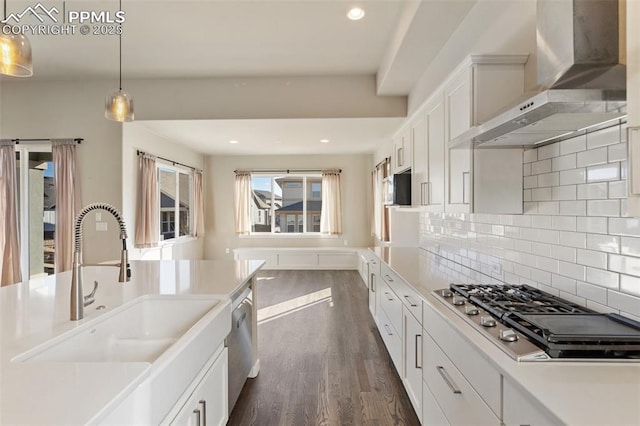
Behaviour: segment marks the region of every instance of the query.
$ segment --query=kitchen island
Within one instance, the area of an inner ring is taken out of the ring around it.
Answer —
[[[229,298],[249,283],[253,285],[255,300],[256,296],[256,274],[264,262],[258,261],[137,261],[131,262],[132,276],[130,283],[118,283],[117,268],[104,266],[83,267],[84,283],[99,282],[94,304],[85,308],[85,319],[78,321],[69,321],[69,302],[71,274],[68,272],[0,288],[0,410],[0,424],[87,424],[103,418],[138,388],[153,371],[149,362],[18,362],[16,357],[56,337],[82,327],[141,297],[172,296],[219,298],[221,303],[229,304]],[[256,336],[254,323],[253,346],[254,374],[259,367],[256,348]],[[172,347],[173,352],[179,352],[179,348]]]
[[[481,411],[488,412],[488,422],[476,417],[472,424],[558,424],[581,425],[640,425],[640,360],[576,361],[553,360],[540,362],[517,362],[477,331],[434,296],[432,291],[445,288],[451,283],[500,284],[498,280],[422,249],[397,247],[377,248],[370,249],[384,265],[381,274],[390,289],[398,293],[399,298],[408,290],[422,301],[424,314],[422,326],[424,342],[424,355],[418,375],[424,374],[423,400],[424,404],[422,424],[438,424],[437,417],[441,407],[447,416],[446,422],[454,424],[453,416],[464,414],[464,410],[447,411],[447,402],[460,398],[466,401],[469,395],[477,395]],[[439,399],[436,391],[442,379],[436,373],[434,381],[429,374],[437,371],[429,366],[428,354],[442,350],[452,362],[449,367],[454,374],[460,371],[458,386],[467,382],[472,386],[450,399],[451,393],[445,386],[443,398]],[[546,418],[538,423],[531,420],[529,408]],[[384,326],[385,319],[378,320],[379,328]],[[432,393],[437,403],[429,403]],[[431,348],[437,343],[441,348]],[[375,288],[382,288],[380,281]]]

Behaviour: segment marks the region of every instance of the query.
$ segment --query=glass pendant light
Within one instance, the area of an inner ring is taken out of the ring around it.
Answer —
[[[105,117],[111,120],[121,122],[129,122],[134,120],[134,108],[133,99],[131,95],[122,89],[122,32],[120,32],[119,37],[119,90],[111,93],[107,96],[105,106]],[[119,2],[119,10],[122,10],[121,4],[121,0]]]
[[[22,34],[13,34],[11,25],[4,24],[0,24],[0,74],[19,77],[29,77],[33,75],[32,58],[31,46],[27,37]],[[4,0],[4,18],[6,21],[7,13],[7,9],[6,0]]]

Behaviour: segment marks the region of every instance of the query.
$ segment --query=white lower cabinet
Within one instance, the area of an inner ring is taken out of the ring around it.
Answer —
[[[367,287],[368,285],[368,272],[369,270],[367,258],[362,254],[359,255],[359,260],[358,271],[363,282]]]
[[[504,388],[503,397],[503,422],[505,426],[538,426],[562,424],[545,410],[536,404],[515,385],[509,379],[505,378],[503,384]]]
[[[378,323],[377,316],[377,312],[379,304],[379,275],[378,275],[370,270],[369,275],[368,288],[369,298],[368,296],[369,308],[370,312],[377,324]]]
[[[423,382],[422,403],[422,415],[421,422],[423,425],[436,426],[449,426],[449,423],[428,386],[425,382]]]
[[[225,425],[228,419],[228,350],[226,346],[217,357],[212,357],[205,367],[203,372],[196,378],[191,386],[169,414],[162,424],[198,426],[212,426]]]
[[[400,332],[397,332],[383,309],[380,309],[378,313],[378,325],[380,334],[384,342],[388,352],[398,373],[401,374],[402,370],[402,340]]]
[[[405,388],[417,415],[422,422],[422,390],[423,382],[422,378],[423,374],[422,367],[423,362],[422,333],[422,325],[412,314],[407,307],[403,307],[403,324],[404,328],[403,337],[404,366],[402,378]]]
[[[430,336],[425,332],[423,345],[424,351],[424,379],[449,423],[453,425],[493,425],[497,426],[501,424],[500,420],[487,405],[461,373]],[[426,422],[423,419],[423,424],[431,424]]]

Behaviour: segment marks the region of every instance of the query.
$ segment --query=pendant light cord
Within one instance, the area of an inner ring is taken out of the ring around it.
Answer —
[[[119,44],[119,90],[122,91],[122,33],[123,29],[122,27],[122,23],[120,23]],[[122,0],[119,0],[119,11],[122,11]],[[6,0],[5,1],[5,7],[6,5]]]

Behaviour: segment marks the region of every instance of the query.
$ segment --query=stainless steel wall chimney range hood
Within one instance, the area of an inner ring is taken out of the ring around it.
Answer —
[[[610,122],[615,122],[626,117],[626,67],[619,61],[619,11],[618,0],[537,0],[537,78],[539,91],[526,95],[511,108],[482,124],[472,128],[451,142],[451,146],[471,142],[477,147],[526,146],[537,146],[568,138],[593,127],[601,127]]]

